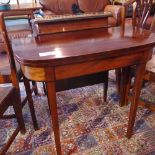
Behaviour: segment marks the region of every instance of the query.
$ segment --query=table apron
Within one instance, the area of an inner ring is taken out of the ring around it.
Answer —
[[[69,64],[57,66],[51,66],[51,68],[48,64],[48,68],[45,64],[45,66],[35,66],[21,65],[21,70],[22,68],[23,73],[28,79],[38,81],[54,81],[69,78],[81,76],[104,71],[122,67],[130,66],[146,62],[149,58],[149,52],[145,52],[143,53],[137,53],[126,55],[121,56],[117,57],[113,57],[106,59],[101,59],[90,61]]]

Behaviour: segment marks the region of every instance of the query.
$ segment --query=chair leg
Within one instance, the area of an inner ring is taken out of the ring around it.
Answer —
[[[120,95],[121,89],[121,71],[122,73],[121,69],[115,69],[116,79],[116,85],[118,94]]]
[[[108,84],[108,78],[109,72],[108,71],[104,74],[106,74],[104,81],[104,102],[108,101],[107,100],[107,96]]]
[[[121,74],[121,78],[120,93],[120,106],[123,106],[128,104],[128,96],[130,88],[131,82],[131,68],[129,67],[125,67],[123,68],[122,69]]]
[[[14,111],[17,119],[17,123],[18,122],[21,133],[24,134],[26,131],[24,121],[22,112],[22,108],[21,99],[19,95],[20,95],[19,92],[20,91],[16,90],[14,91],[18,91],[18,92],[14,94],[17,94],[15,98],[14,99],[13,105]]]
[[[30,84],[28,79],[26,79],[23,75],[23,79],[26,91],[28,102],[29,106],[32,119],[34,128],[36,131],[38,128],[37,119],[36,118],[34,106],[31,92],[30,88]]]
[[[43,85],[44,94],[47,95],[47,90],[45,82],[42,83]]]
[[[43,83],[44,88],[45,86],[45,90],[43,90],[47,93],[45,94],[48,95],[47,85],[44,81]],[[50,110],[50,108],[49,99],[47,95],[48,105]],[[49,111],[50,113],[51,115],[51,111]]]
[[[38,92],[37,83],[34,81],[32,81],[33,90],[36,96],[37,94],[38,96]]]

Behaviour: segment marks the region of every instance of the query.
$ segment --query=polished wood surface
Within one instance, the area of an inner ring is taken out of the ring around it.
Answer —
[[[70,32],[42,36],[37,39],[32,38],[32,37],[14,40],[12,42],[13,49],[15,56],[17,60],[20,64],[24,75],[29,79],[42,81],[46,81],[49,102],[52,120],[55,139],[56,145],[57,154],[60,155],[61,153],[61,146],[60,141],[57,109],[56,94],[56,83],[58,80],[65,79],[73,77],[77,77],[121,67],[127,70],[128,66],[136,65],[136,80],[134,88],[134,100],[133,104],[137,104],[141,87],[142,78],[142,74],[144,71],[146,62],[150,59],[152,54],[152,50],[155,44],[155,35],[146,30],[142,31],[136,31],[130,26],[129,26],[124,28],[125,27],[105,28],[95,29],[89,30]],[[121,101],[122,103],[126,98],[126,92],[122,92]],[[128,136],[132,134],[132,129],[129,125],[128,132]],[[124,87],[128,87],[126,83]]]
[[[105,29],[105,28],[71,32],[58,34],[47,35],[43,36],[38,39],[31,37],[16,39],[12,40],[13,49],[16,55],[16,59],[22,64],[33,67],[38,66],[43,67],[47,65],[50,66],[59,66],[72,63],[90,61],[96,59],[106,59],[110,57],[114,52],[118,55],[126,54],[130,57],[128,50],[134,50],[143,51],[149,47],[154,45],[153,35],[150,35],[149,31],[145,30],[142,34],[140,33],[135,33],[131,26],[127,26],[123,35],[120,27],[112,28]],[[129,52],[134,53],[136,56],[136,52]],[[113,42],[113,46],[111,46]]]

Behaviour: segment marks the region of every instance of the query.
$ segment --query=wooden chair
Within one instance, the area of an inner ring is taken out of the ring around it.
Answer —
[[[10,116],[8,116],[4,115],[5,111],[12,105],[15,113],[16,119],[17,117],[18,126],[11,136],[8,140],[6,144],[4,145],[0,151],[0,154],[5,154],[11,144],[15,138],[19,131],[21,131],[21,133],[25,133],[25,127],[22,112],[22,107],[21,103],[20,92],[19,88],[16,68],[15,63],[13,59],[13,56],[11,52],[9,53],[8,51],[8,57],[9,63],[11,70],[9,78],[10,78],[12,82],[12,86],[6,87],[1,87],[0,85],[0,119],[6,118],[10,118]],[[2,14],[0,14],[0,23],[1,21],[0,27],[0,31],[5,33],[4,28],[4,24],[2,18]],[[3,75],[2,75],[5,71],[4,69],[2,73],[0,69],[0,77],[2,78]],[[7,36],[4,34],[6,38],[7,40]],[[8,48],[10,47],[9,45]],[[2,62],[3,64],[3,61]]]
[[[144,81],[155,82],[155,55],[153,55],[151,60],[147,63],[146,68],[146,70],[144,76]],[[139,105],[147,108],[151,110],[155,111],[155,105],[146,103],[145,101],[141,100],[139,101]]]
[[[30,86],[29,81],[23,76],[19,66],[18,63],[15,62],[11,45],[9,41],[8,35],[6,29],[4,21],[3,15],[1,12],[0,17],[0,32],[3,37],[3,42],[5,43],[5,47],[6,51],[7,52],[3,53],[1,51],[0,56],[0,84],[2,84],[13,83],[19,90],[19,80],[21,80],[22,79],[24,83],[27,96],[26,97],[23,101],[22,104],[23,107],[27,101],[28,99],[28,103],[30,110],[33,122],[34,128],[37,129],[38,129],[38,125],[36,119],[35,112],[33,104],[32,96]],[[14,115],[13,116],[14,118]]]
[[[132,19],[133,29],[135,31],[138,33],[143,33],[143,29],[147,29],[150,30],[150,34],[153,33],[153,32],[155,28],[155,15],[152,19],[151,23],[147,23],[151,9],[151,8],[153,1],[154,0],[146,0],[140,1],[142,0],[136,0],[135,2],[135,6],[134,6]],[[128,72],[130,72],[127,74],[130,74],[130,78],[126,81],[128,84],[128,88],[127,90],[123,90],[123,79],[121,79],[119,94],[120,93],[123,91],[124,91],[128,92],[126,93],[129,97],[127,98],[131,101],[131,106],[129,116],[129,122],[128,127],[127,136],[129,139],[132,135],[133,128],[135,120],[136,114],[137,109],[138,105],[133,105],[132,102],[132,89],[131,91],[131,95],[129,96],[129,90],[131,87],[131,79],[134,75],[136,71],[134,67],[134,66],[130,68],[129,68]],[[144,80],[155,82],[155,55],[153,55],[151,60],[147,63],[146,68],[146,70],[144,74]],[[139,105],[141,105],[145,107],[152,109],[150,110],[155,110],[155,105],[153,108],[153,105],[149,105],[142,101],[139,101]],[[120,69],[119,72],[117,74],[117,78],[120,79],[122,74],[123,74]],[[127,102],[126,100],[124,104],[126,104],[128,103],[128,99]],[[137,80],[139,79],[134,79]]]

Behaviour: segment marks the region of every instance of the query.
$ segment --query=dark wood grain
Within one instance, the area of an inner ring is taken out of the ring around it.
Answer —
[[[123,36],[122,36],[120,27],[115,27],[117,28],[113,28],[105,29],[105,28],[81,31],[74,32],[70,32],[58,34],[48,35],[43,36],[38,39],[31,38],[25,38],[18,40],[13,40],[13,50],[16,51],[16,58],[20,63],[25,64],[32,66],[39,62],[39,65],[42,66],[48,64],[48,66],[54,66],[68,64],[68,63],[85,62],[85,60],[90,61],[94,59],[106,59],[111,56],[111,54],[117,55],[121,55],[125,53],[130,55],[130,53],[134,53],[131,49],[140,51],[141,50],[146,49],[151,46],[152,48],[154,45],[154,39],[153,41],[154,36],[149,36],[149,32],[145,31],[142,35],[137,33],[134,37],[133,35],[134,31],[133,31],[132,27],[126,27],[125,31]],[[47,53],[52,51],[51,55],[45,56],[39,56],[39,54]],[[21,52],[20,49],[24,49]]]

